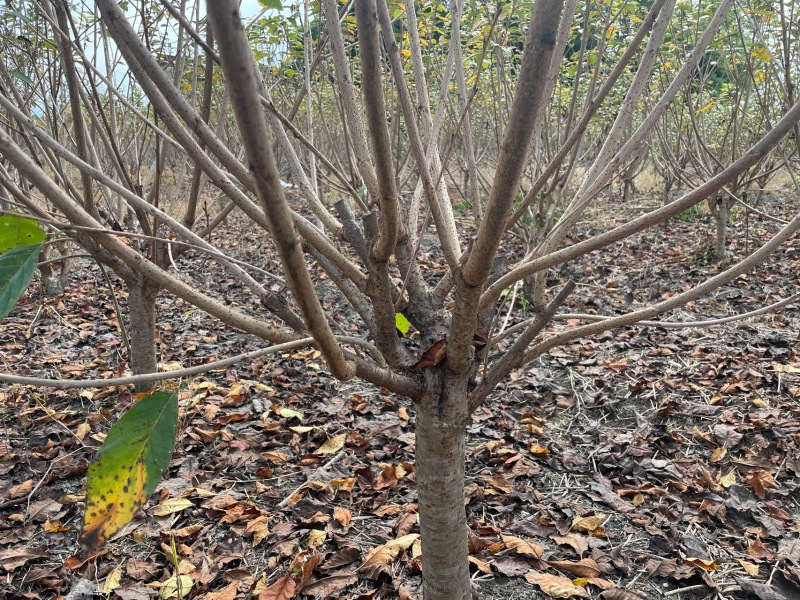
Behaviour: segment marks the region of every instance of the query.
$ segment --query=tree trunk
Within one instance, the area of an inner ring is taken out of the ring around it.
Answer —
[[[675,180],[671,177],[665,176],[664,181],[664,186],[662,192],[662,206],[667,204],[670,200],[670,193]]]
[[[722,198],[718,201],[716,215],[716,236],[714,257],[717,262],[722,261],[725,257],[727,230],[729,208],[727,198]]]
[[[472,596],[468,563],[467,526],[464,504],[465,456],[467,407],[466,381],[448,385],[441,398],[437,393],[426,393],[417,404],[416,433],[416,469],[419,504],[420,527],[423,542],[422,563],[424,600],[469,600]],[[461,396],[454,402],[448,402],[447,397]],[[461,409],[447,410],[446,406],[461,406]],[[440,415],[440,400],[445,407]]]
[[[145,278],[128,287],[129,323],[128,332],[130,339],[130,355],[129,359],[130,367],[134,374],[140,374],[153,373],[157,371],[157,360],[155,340],[156,330],[155,304],[160,288]],[[144,384],[137,384],[136,391],[148,391],[152,386],[151,382]]]
[[[626,205],[631,201],[636,191],[633,177],[628,178],[623,178],[623,203]]]

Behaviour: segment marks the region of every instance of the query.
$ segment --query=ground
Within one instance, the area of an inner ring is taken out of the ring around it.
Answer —
[[[800,300],[775,312],[706,329],[628,328],[560,347],[504,382],[469,426],[466,499],[475,586],[485,598],[585,597],[624,600],[639,598],[790,599],[800,597]],[[83,511],[86,470],[110,426],[135,400],[131,390],[111,388],[62,392],[16,385],[0,389],[0,598],[89,598],[94,593],[124,600],[179,596],[214,600],[291,598],[420,598],[420,568],[414,466],[414,404],[366,384],[332,380],[315,350],[301,350],[206,374],[180,384],[181,429],[173,460],[150,504],[95,557],[85,563],[74,558]],[[35,284],[0,328],[0,371],[54,379],[113,377],[127,368],[114,301],[124,302],[124,288],[115,282],[112,292],[98,268],[87,263],[73,273],[65,294],[46,298]],[[707,262],[713,233],[708,217],[694,211],[614,247],[550,272],[548,284],[556,290],[572,277],[579,285],[562,312],[617,314],[678,293],[726,266]],[[750,311],[800,292],[800,247],[796,239],[760,267],[717,292],[665,318],[671,321],[707,320]],[[165,368],[195,365],[260,347],[256,339],[232,331],[166,294],[159,301],[161,360]],[[264,314],[212,260],[187,253],[176,263],[180,272],[204,279],[210,293],[240,307]],[[216,236],[229,251],[264,268],[275,269],[265,236],[248,232],[235,217]],[[739,213],[731,230],[729,261],[750,252],[781,224],[755,214]],[[623,216],[616,198],[608,198],[570,242],[604,229]],[[780,218],[797,213],[799,200],[783,196],[764,199],[761,209]],[[526,318],[526,305],[517,297],[506,328]],[[425,244],[421,258],[429,276],[442,270]],[[550,332],[576,325],[578,320],[555,321]],[[317,280],[325,302],[331,302],[324,279]],[[647,200],[625,212],[644,210],[656,200]],[[345,315],[343,306],[327,305],[331,314]]]

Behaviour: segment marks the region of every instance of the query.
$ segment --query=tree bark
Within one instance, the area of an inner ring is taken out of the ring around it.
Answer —
[[[130,342],[130,355],[129,359],[130,367],[134,374],[143,374],[156,372],[158,367],[155,341],[156,333],[156,325],[155,306],[160,287],[143,278],[128,287],[129,322],[128,331]],[[146,383],[135,386],[137,392],[147,391],[153,384]]]
[[[716,220],[716,232],[714,257],[717,262],[724,260],[725,256],[729,207],[728,198],[724,197],[717,201],[716,211],[714,213]]]
[[[466,600],[472,597],[468,563],[467,526],[464,506],[465,454],[467,407],[466,381],[455,381],[446,386],[441,395],[429,389],[417,404],[416,435],[416,471],[419,500],[420,527],[423,544],[422,564],[424,600]],[[458,410],[447,410],[447,405],[464,407]],[[454,396],[461,396],[454,402],[446,401]]]

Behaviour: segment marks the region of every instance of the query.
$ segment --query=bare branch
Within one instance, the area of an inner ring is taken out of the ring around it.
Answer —
[[[549,350],[575,339],[586,337],[617,328],[635,324],[672,310],[700,297],[707,293],[724,285],[750,270],[765,260],[768,256],[800,230],[800,213],[779,232],[760,248],[749,256],[725,271],[682,293],[655,305],[628,314],[575,328],[553,336],[535,346],[525,354],[524,363],[528,363]]]
[[[283,265],[290,288],[308,327],[335,376],[344,380],[352,378],[355,374],[355,366],[347,361],[330,328],[313,286],[295,230],[291,214],[285,199],[269,141],[267,124],[259,99],[259,88],[254,61],[239,17],[237,0],[209,3],[208,10],[209,18],[220,46],[220,57],[226,76],[226,83],[249,163],[249,169]]]

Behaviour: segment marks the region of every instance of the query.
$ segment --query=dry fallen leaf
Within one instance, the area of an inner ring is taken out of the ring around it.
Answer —
[[[599,565],[593,559],[587,558],[577,562],[565,561],[548,561],[548,564],[555,567],[568,572],[576,576],[587,578],[587,579],[597,577],[601,572]]]
[[[542,546],[522,539],[518,537],[502,535],[501,537],[506,547],[514,552],[514,553],[532,557],[538,559],[542,557],[544,550]]]
[[[757,576],[759,573],[759,567],[757,564],[740,559],[738,561],[744,569],[747,574],[751,576]]]
[[[768,471],[762,470],[756,470],[747,475],[746,479],[752,488],[755,494],[760,500],[765,498],[767,489],[776,489],[780,487],[778,483]]]
[[[347,527],[352,519],[352,514],[350,510],[343,507],[338,506],[334,508],[333,514],[333,518],[343,527]]]
[[[574,585],[572,581],[565,577],[552,575],[544,573],[530,572],[525,575],[525,579],[530,583],[538,585],[542,590],[546,594],[553,598],[583,597],[586,598],[590,597],[588,592],[584,588]]]
[[[316,529],[310,529],[309,534],[308,545],[313,548],[317,548],[323,544],[327,540],[327,535],[325,531]]]
[[[711,572],[716,571],[718,567],[717,563],[712,560],[705,559],[694,557],[687,557],[682,560],[683,564],[693,566],[697,566],[707,571]]]
[[[710,460],[713,463],[717,463],[724,459],[727,454],[727,447],[723,446],[718,446],[712,453]]]
[[[343,448],[347,434],[343,433],[335,436],[327,440],[314,454],[323,455],[334,454]]]
[[[238,589],[238,583],[233,582],[221,590],[207,593],[202,600],[235,600]]]
[[[410,547],[419,536],[419,534],[408,534],[386,543],[371,550],[368,554],[358,571],[371,567],[387,565],[398,556],[401,551]]]
[[[185,498],[171,498],[153,507],[149,512],[155,516],[166,516],[170,514],[176,513],[189,508],[194,507],[194,504],[189,500]]]
[[[591,532],[599,528],[606,518],[605,515],[599,514],[594,516],[584,517],[577,517],[573,520],[572,529],[579,531]]]
[[[284,575],[268,587],[260,591],[258,596],[258,600],[288,600],[294,596],[297,588],[297,586],[293,578],[288,575]]]
[[[123,565],[117,565],[106,577],[102,590],[102,594],[109,594],[119,587],[123,573]]]
[[[586,537],[582,535],[572,532],[574,533],[568,533],[564,536],[556,535],[551,535],[550,538],[558,544],[571,546],[576,553],[576,554],[581,555],[588,550],[588,542]]]
[[[491,575],[492,573],[491,566],[486,562],[478,559],[473,556],[468,556],[469,562],[475,565],[479,571],[483,572],[483,573]]]

